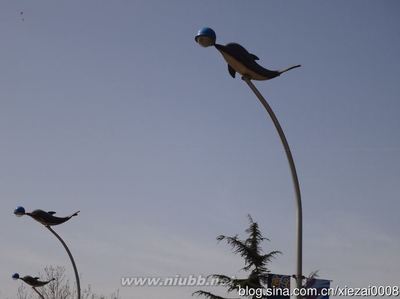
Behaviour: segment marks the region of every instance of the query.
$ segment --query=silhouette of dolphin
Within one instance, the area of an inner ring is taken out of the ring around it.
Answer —
[[[33,287],[41,287],[56,279],[53,278],[47,281],[41,281],[40,282],[39,277],[25,276],[23,277],[18,278],[24,281],[24,282]]]
[[[225,45],[215,44],[214,45],[216,49],[220,52],[226,61],[228,65],[228,70],[230,74],[234,79],[236,72],[247,78],[255,80],[268,80],[277,77],[286,72],[292,69],[300,67],[302,65],[297,65],[281,70],[269,70],[261,66],[255,61],[260,59],[255,55],[248,52],[244,47],[239,44],[235,43],[229,43]]]
[[[46,226],[52,226],[61,224],[67,221],[74,216],[77,216],[80,211],[78,211],[71,215],[66,217],[58,217],[53,215],[57,213],[53,211],[48,212],[38,209],[29,213],[25,213],[25,214],[30,216],[37,221]]]

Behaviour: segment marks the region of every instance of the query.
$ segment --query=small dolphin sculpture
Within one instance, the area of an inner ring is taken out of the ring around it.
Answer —
[[[215,44],[216,38],[215,32],[210,28],[205,27],[199,31],[195,38],[196,42],[205,47],[214,46],[222,55],[228,65],[228,71],[234,79],[236,72],[249,79],[254,80],[268,80],[277,77],[286,72],[292,69],[300,67],[302,65],[297,65],[281,70],[270,70],[261,66],[255,61],[260,59],[255,55],[250,53],[242,46],[236,43],[229,43],[225,45]]]
[[[13,275],[13,279],[19,279],[23,281],[29,285],[35,288],[36,287],[41,287],[56,279],[53,278],[47,281],[41,281],[40,282],[39,277],[26,276],[20,277],[18,273],[16,273]]]
[[[302,65],[297,65],[281,70],[270,70],[265,68],[261,66],[255,61],[260,59],[255,55],[250,53],[242,46],[236,43],[229,43],[225,46],[217,44],[214,45],[216,49],[220,52],[228,64],[228,70],[231,75],[234,79],[236,71],[242,75],[254,80],[268,80],[279,76],[283,73],[295,68],[299,67]]]
[[[53,215],[57,213],[53,211],[51,211],[47,212],[40,209],[35,210],[29,213],[24,211],[26,210],[22,207],[17,207],[14,212],[17,216],[27,215],[31,217],[42,224],[46,226],[52,226],[61,224],[67,221],[74,216],[78,215],[79,211],[76,212],[69,216],[65,217],[58,217]]]

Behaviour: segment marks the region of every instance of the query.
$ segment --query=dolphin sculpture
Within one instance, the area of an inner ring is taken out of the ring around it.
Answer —
[[[19,279],[23,281],[29,285],[35,288],[36,287],[41,287],[56,279],[53,278],[47,281],[41,281],[40,282],[39,277],[26,276],[20,277],[18,273],[16,273],[13,275],[13,279]]]
[[[236,72],[242,75],[254,80],[267,80],[272,79],[279,76],[284,73],[292,69],[300,67],[302,65],[297,65],[281,70],[270,70],[263,67],[255,61],[260,59],[255,55],[248,52],[244,47],[239,44],[235,43],[229,43],[226,45],[214,44],[215,48],[221,53],[228,65],[228,70],[231,76],[235,79]]]
[[[67,221],[71,218],[78,215],[79,211],[76,212],[66,217],[61,217],[53,216],[57,213],[53,211],[50,211],[47,212],[43,210],[39,209],[38,209],[31,212],[25,212],[25,209],[22,207],[17,207],[14,212],[17,216],[27,215],[31,217],[42,224],[46,226],[52,226],[61,224]]]
[[[216,36],[214,31],[210,28],[205,27],[199,31],[195,38],[196,42],[205,47],[214,46],[222,55],[228,65],[228,70],[233,79],[237,73],[252,80],[268,80],[277,77],[286,72],[292,69],[300,67],[302,65],[295,65],[282,70],[270,70],[263,67],[255,61],[260,59],[255,55],[247,51],[244,47],[237,43],[229,43],[225,45],[216,44]]]

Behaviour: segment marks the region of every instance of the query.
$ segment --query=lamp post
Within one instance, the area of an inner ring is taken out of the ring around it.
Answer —
[[[297,259],[296,268],[296,286],[299,290],[302,286],[302,281],[303,277],[302,272],[302,207],[300,187],[294,160],[288,143],[283,130],[274,112],[266,100],[255,86],[251,80],[268,80],[277,77],[286,72],[301,66],[297,65],[281,70],[270,70],[261,66],[255,61],[260,59],[255,55],[250,53],[242,46],[236,43],[230,43],[226,45],[221,45],[216,43],[216,33],[210,28],[206,27],[201,29],[195,37],[195,41],[204,47],[214,46],[222,55],[228,65],[228,70],[233,79],[238,72],[250,88],[254,93],[269,115],[272,120],[280,138],[286,154],[292,177],[294,187],[297,211],[297,226],[296,230],[297,238],[296,255]]]
[[[34,291],[38,294],[41,299],[45,299],[43,295],[35,288],[40,287],[41,287],[46,285],[55,279],[53,278],[47,281],[41,281],[40,282],[39,277],[26,276],[20,277],[21,276],[17,273],[16,273],[12,275],[12,277],[14,280],[18,280],[19,279],[23,281],[27,284],[31,286]]]
[[[25,212],[25,209],[20,206],[14,210],[14,214],[18,217],[25,215],[29,216],[43,225],[60,241],[67,253],[69,257],[72,264],[75,276],[77,289],[77,298],[80,299],[81,297],[80,281],[77,268],[73,257],[68,247],[65,242],[51,227],[52,226],[61,224],[67,221],[73,217],[78,215],[79,211],[76,212],[66,217],[61,217],[53,216],[57,213],[53,211],[48,212],[38,209],[31,212]]]

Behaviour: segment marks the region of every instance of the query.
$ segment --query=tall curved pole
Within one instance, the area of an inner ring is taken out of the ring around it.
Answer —
[[[45,299],[43,295],[34,287],[31,288],[38,294],[41,299]]]
[[[69,249],[63,239],[49,226],[45,225],[45,226],[51,233],[55,235],[58,240],[60,241],[67,252],[72,264],[74,270],[77,288],[77,298],[80,299],[81,297],[80,281],[77,268],[73,257]]]
[[[294,161],[288,142],[286,138],[283,130],[275,114],[269,104],[256,87],[251,81],[248,77],[243,76],[242,78],[248,85],[257,97],[260,102],[266,110],[271,118],[279,135],[285,151],[290,168],[296,197],[297,215],[297,260],[296,283],[296,287],[300,290],[302,286],[302,220],[302,208],[300,187],[296,169]]]

